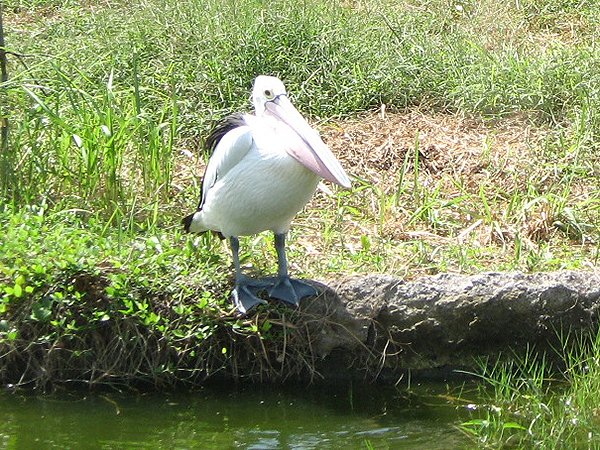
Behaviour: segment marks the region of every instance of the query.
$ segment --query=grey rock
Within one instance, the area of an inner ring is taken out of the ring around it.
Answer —
[[[371,275],[352,278],[326,290],[324,296],[302,303],[302,312],[315,319],[306,321],[312,337],[311,348],[320,361],[319,370],[328,378],[359,372],[371,377],[398,376],[409,371],[440,373],[458,369],[473,370],[478,358],[496,358],[508,354],[522,354],[529,349],[550,350],[560,345],[559,335],[574,332],[591,332],[597,329],[600,300],[600,273],[592,272],[560,271],[553,273],[486,273],[470,276],[447,274],[426,277],[410,282],[387,275]]]

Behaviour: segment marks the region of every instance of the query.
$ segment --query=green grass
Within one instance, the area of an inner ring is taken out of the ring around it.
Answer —
[[[259,73],[275,74],[284,79],[298,107],[315,120],[354,116],[385,103],[390,111],[416,107],[434,114],[462,114],[490,123],[488,155],[473,163],[485,164],[489,176],[473,189],[468,178],[452,176],[429,179],[418,152],[406,152],[400,172],[392,175],[395,181],[365,177],[364,167],[351,167],[358,180],[351,195],[337,194],[338,211],[331,217],[324,207],[317,215],[326,255],[338,260],[325,272],[378,270],[410,274],[427,265],[432,271],[498,269],[543,270],[596,263],[600,194],[597,184],[599,74],[596,69],[600,54],[595,35],[599,7],[593,2],[450,2],[441,0],[422,4],[407,1],[330,3],[320,0],[301,2],[167,2],[157,0],[141,3],[126,1],[106,7],[87,2],[7,2],[5,9],[8,49],[34,56],[11,59],[10,76],[2,104],[11,125],[9,149],[0,162],[3,199],[14,206],[45,203],[53,210],[81,209],[98,213],[107,223],[136,232],[158,227],[175,227],[183,211],[193,208],[199,190],[197,174],[187,169],[198,161],[184,156],[187,151],[198,156],[198,144],[216,119],[230,111],[249,108],[248,98],[252,80]],[[493,125],[516,115],[523,127],[541,127],[547,134],[545,141],[533,143],[532,160],[518,162],[509,185],[505,161],[494,160]],[[501,245],[448,245],[433,255],[414,238],[399,243],[379,237],[398,220],[404,228],[452,238],[463,232],[470,217],[483,220]],[[545,253],[522,229],[547,207],[549,227],[560,231]],[[357,232],[344,239],[343,223],[349,220],[368,227],[374,221],[373,233]],[[338,252],[360,238],[370,251]],[[494,264],[480,263],[488,251],[505,255]],[[407,259],[417,264],[407,271],[397,267],[396,259]],[[421,136],[416,129],[413,145],[419,150]],[[306,222],[301,215],[299,232]]]
[[[352,208],[364,213],[349,218],[363,224],[376,219],[381,234],[392,216],[402,216],[403,226],[454,237],[464,230],[465,215],[482,218],[489,227],[518,229],[528,216],[537,216],[544,201],[568,237],[595,243],[598,237],[599,192],[596,184],[599,87],[597,65],[600,55],[595,38],[598,8],[594,2],[461,2],[436,1],[422,4],[405,1],[332,3],[315,0],[303,2],[154,2],[123,2],[104,7],[78,2],[8,2],[5,8],[8,49],[35,56],[27,58],[11,57],[11,76],[3,103],[11,124],[9,152],[2,158],[2,191],[6,200],[16,205],[46,203],[57,210],[77,208],[98,212],[109,222],[135,231],[133,224],[160,222],[161,227],[175,224],[182,211],[194,205],[199,186],[191,171],[181,174],[181,166],[196,163],[182,156],[183,151],[197,152],[198,144],[214,121],[230,110],[247,109],[250,84],[257,73],[275,74],[284,79],[298,107],[315,120],[352,116],[386,103],[391,110],[417,107],[438,114],[465,114],[493,124],[517,115],[523,125],[549,128],[547,141],[538,144],[529,167],[517,167],[512,186],[498,186],[494,180],[506,175],[502,161],[482,160],[490,175],[474,192],[463,178],[427,180],[417,153],[408,152],[394,190],[377,179],[367,179],[359,166],[353,170],[359,179],[351,196],[340,196],[340,217]],[[511,238],[511,253],[498,266],[528,268],[522,256],[535,258],[518,245],[519,236]],[[461,266],[465,256],[475,264],[480,250],[472,248],[472,255],[453,254],[436,264],[441,268]],[[320,230],[339,242],[339,227],[343,220],[336,220]],[[579,257],[563,255],[558,242],[559,260],[589,261],[594,249]],[[392,243],[370,238],[370,248],[384,252]],[[547,265],[529,264],[533,269],[559,267],[551,257]],[[588,191],[582,197],[576,188],[583,184]],[[413,143],[418,149],[420,137],[417,131]],[[521,176],[533,169],[533,178]]]
[[[434,115],[465,115],[490,124],[483,150],[470,163],[483,166],[485,176],[474,187],[469,174],[444,171],[440,177],[428,173],[428,148],[417,125],[409,150],[398,154],[398,171],[371,176],[367,168],[346,163],[356,179],[352,193],[336,192],[333,200],[322,196],[301,215],[292,237],[308,233],[322,235],[313,259],[291,242],[292,252],[300,267],[315,268],[309,275],[362,271],[385,271],[410,276],[448,270],[474,272],[487,269],[547,270],[595,265],[598,256],[600,195],[597,182],[599,87],[597,66],[600,50],[595,42],[598,7],[595,2],[447,2],[327,2],[319,0],[300,2],[167,2],[156,0],[142,3],[125,1],[106,7],[83,1],[9,1],[4,7],[8,49],[28,56],[10,55],[10,79],[3,91],[2,112],[10,121],[9,145],[0,162],[2,200],[13,207],[44,204],[50,211],[81,210],[82,217],[95,217],[121,233],[174,232],[183,213],[193,208],[199,191],[199,175],[192,168],[205,157],[197,149],[215,119],[230,111],[249,108],[248,96],[253,77],[260,73],[276,74],[284,79],[299,109],[317,121],[352,116],[386,104],[391,111],[414,107]],[[531,142],[530,158],[519,160],[514,152],[501,156],[494,144],[495,126],[512,117],[521,125],[545,133],[544,139]],[[260,267],[265,255],[260,239],[249,254]],[[479,221],[472,234],[460,234]]]
[[[80,207],[93,201],[108,214],[126,217],[142,204],[152,203],[153,197],[163,205],[172,199],[173,168],[180,149],[196,149],[190,142],[204,135],[214,119],[228,111],[248,108],[247,96],[254,76],[262,72],[282,77],[302,111],[321,118],[344,117],[387,104],[396,110],[421,104],[442,112],[460,112],[494,120],[521,113],[536,123],[553,125],[569,139],[562,146],[571,146],[585,158],[594,152],[598,126],[598,48],[584,39],[596,23],[598,8],[593,2],[551,4],[530,1],[498,6],[493,2],[433,2],[423,5],[402,1],[388,2],[332,3],[316,0],[301,2],[155,2],[120,2],[108,8],[80,2],[8,2],[5,7],[8,49],[37,56],[20,59],[29,66],[26,71],[13,56],[5,103],[12,125],[10,151],[3,160],[3,193],[19,203],[37,203],[42,196],[65,207]],[[571,17],[579,40],[573,45],[563,29],[563,18]]]
[[[530,449],[594,449],[600,447],[600,336],[564,337],[560,356],[565,366],[560,380],[555,377],[556,373],[546,361],[538,357],[533,350],[527,356],[491,366],[482,363],[482,370],[478,375],[485,382],[481,393],[482,403],[469,405],[472,418],[462,424],[461,428],[479,444],[479,448],[500,449],[509,448]]]

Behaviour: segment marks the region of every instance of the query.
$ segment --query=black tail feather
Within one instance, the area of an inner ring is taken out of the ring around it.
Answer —
[[[238,112],[227,116],[218,123],[208,135],[204,143],[205,150],[212,154],[219,142],[226,133],[238,127],[246,125],[246,124],[243,118],[243,113]],[[186,232],[190,232],[190,229],[193,219],[195,213],[193,213],[183,218],[181,222]],[[226,239],[221,232],[211,230],[212,233],[216,235],[221,239]],[[199,211],[202,208],[203,198],[202,190],[200,196],[200,202],[198,207]],[[201,187],[204,184],[202,179]]]
[[[238,127],[246,125],[241,112],[237,112],[223,118],[211,131],[204,141],[204,149],[211,156],[216,147],[225,134]],[[204,176],[201,183],[200,201],[197,209],[202,209],[203,197],[203,192]]]
[[[238,127],[246,125],[246,124],[243,118],[243,113],[237,112],[223,118],[212,130],[207,137],[205,141],[205,149],[212,154],[222,137],[230,131]]]
[[[183,226],[185,231],[189,233],[190,231],[191,224],[195,213],[193,213],[181,219],[181,222]],[[206,230],[197,234],[202,234],[205,232],[209,231],[220,239],[224,241],[225,237],[221,232],[212,230]]]
[[[193,217],[195,213],[193,213],[185,217],[181,220],[181,222],[186,232],[190,232],[191,222],[192,224]]]

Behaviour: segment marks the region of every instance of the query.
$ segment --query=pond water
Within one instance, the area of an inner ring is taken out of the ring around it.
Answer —
[[[8,392],[0,393],[0,450],[85,449],[166,449],[170,450],[199,449],[231,449],[260,450],[283,449],[307,450],[352,449],[402,449],[455,450],[472,448],[472,444],[455,426],[466,418],[464,408],[456,408],[456,402],[450,401],[447,386],[427,384],[406,389],[371,386],[308,387],[304,386],[273,387],[250,385],[239,388],[222,387],[164,394],[132,394],[76,392],[59,392],[48,396]]]

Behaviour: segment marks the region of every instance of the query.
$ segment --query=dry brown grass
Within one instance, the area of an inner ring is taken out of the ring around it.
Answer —
[[[556,225],[563,211],[554,196],[559,196],[563,174],[553,166],[553,157],[545,149],[545,143],[554,137],[552,130],[534,127],[521,116],[493,124],[456,115],[433,115],[417,110],[391,115],[383,110],[352,120],[335,122],[323,128],[325,139],[350,173],[364,180],[354,184],[355,194],[343,197],[340,203],[347,211],[340,220],[341,244],[354,256],[368,251],[382,256],[376,264],[367,256],[350,265],[352,271],[376,270],[397,273],[409,277],[446,270],[462,271],[495,270],[506,267],[529,270],[527,259],[514,252],[542,252],[548,246],[550,252],[564,253],[566,247],[589,256],[594,253],[593,238],[561,232]],[[305,267],[324,267],[311,255],[326,255],[336,250],[325,246],[321,237],[307,233],[298,234],[298,242],[309,256]],[[336,208],[335,201],[323,194],[318,194],[308,208],[308,220],[300,218],[297,225],[315,229],[318,214],[310,212]],[[595,188],[593,179],[584,178],[570,187],[565,202],[570,206],[582,200]],[[431,219],[414,217],[415,212],[424,206],[429,201]],[[473,261],[465,265],[460,254],[471,249]],[[419,149],[418,176],[416,180],[414,163],[415,148]],[[398,194],[398,181],[403,169],[405,189]],[[423,243],[429,245],[422,256],[417,248]],[[327,235],[327,225],[323,224],[318,231]],[[594,264],[593,259],[587,259],[587,264]]]
[[[325,129],[326,140],[351,173],[376,181],[386,191],[394,189],[407,152],[413,152],[417,141],[424,172],[423,182],[427,185],[446,176],[465,179],[469,189],[478,189],[479,182],[488,176],[488,167],[493,166],[501,168],[508,173],[531,163],[536,147],[549,131],[534,128],[516,118],[491,128],[483,122],[456,115],[433,115],[414,110],[403,114],[373,113],[352,121],[337,122]]]

